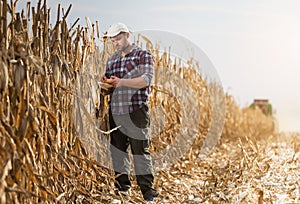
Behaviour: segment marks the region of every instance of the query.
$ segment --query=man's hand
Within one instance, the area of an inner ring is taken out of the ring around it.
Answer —
[[[111,78],[110,84],[114,86],[115,88],[123,86],[122,85],[121,81],[123,81],[121,79],[115,76],[111,76],[110,80]]]
[[[104,82],[103,83],[107,80],[107,77],[104,75],[105,76],[100,77],[100,82]]]

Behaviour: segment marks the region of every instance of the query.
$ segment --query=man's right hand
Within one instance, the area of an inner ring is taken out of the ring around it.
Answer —
[[[100,82],[104,82],[103,83],[107,80],[107,77],[104,75],[105,76],[100,77]]]

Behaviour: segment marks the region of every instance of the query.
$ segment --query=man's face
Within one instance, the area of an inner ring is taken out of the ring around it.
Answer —
[[[121,33],[116,36],[110,38],[110,39],[114,46],[118,51],[122,51],[127,47],[128,43],[128,34],[126,33]]]

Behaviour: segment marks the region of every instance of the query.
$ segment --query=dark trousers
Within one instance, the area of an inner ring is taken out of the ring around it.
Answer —
[[[142,107],[134,112],[127,115],[112,115],[110,110],[110,128],[112,129],[116,127],[121,126],[120,128],[114,131],[110,134],[111,152],[112,160],[114,169],[116,176],[115,183],[116,187],[120,190],[128,190],[131,185],[129,178],[130,168],[130,158],[128,152],[130,146],[132,155],[135,173],[136,174],[137,182],[144,196],[155,191],[153,188],[154,175],[153,177],[151,156],[149,150],[149,138],[148,131],[150,123],[150,118],[148,109],[147,105]]]

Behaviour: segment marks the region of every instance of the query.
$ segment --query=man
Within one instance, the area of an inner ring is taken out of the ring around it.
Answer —
[[[134,168],[138,184],[145,200],[152,201],[154,197],[158,196],[157,192],[153,188],[153,183],[154,179],[151,158],[149,150],[149,139],[148,131],[150,123],[150,119],[148,103],[150,92],[150,85],[152,80],[154,68],[154,59],[151,54],[132,43],[129,38],[130,32],[127,26],[122,23],[116,23],[109,28],[105,36],[109,38],[117,51],[108,59],[107,63],[105,75],[101,77],[100,81],[110,83],[113,87],[110,92],[109,119],[111,129],[120,127],[110,134],[111,153],[114,170],[116,175],[115,182],[116,188],[120,191],[127,191],[132,186],[129,179],[130,163],[128,152],[128,147],[130,146],[133,157]]]

